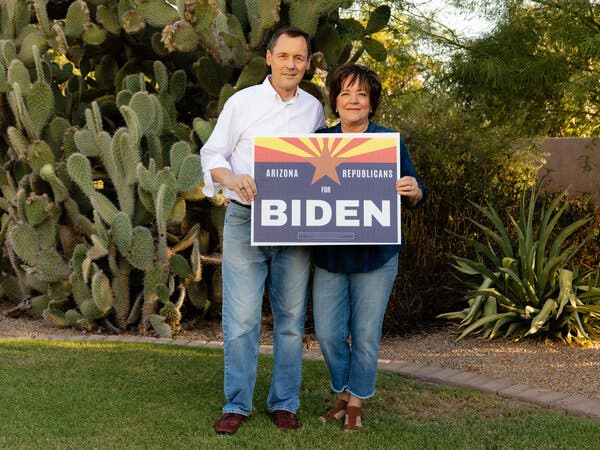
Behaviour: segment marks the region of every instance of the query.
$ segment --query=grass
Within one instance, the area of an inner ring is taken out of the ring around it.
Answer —
[[[422,383],[391,374],[379,374],[377,395],[366,403],[363,411],[364,431],[345,434],[338,423],[323,425],[316,418],[334,401],[328,389],[328,376],[323,362],[305,361],[300,417],[303,428],[294,432],[284,432],[276,429],[267,416],[265,401],[270,376],[271,358],[261,355],[255,395],[255,411],[235,436],[218,436],[211,429],[222,408],[222,352],[218,350],[186,347],[119,343],[66,342],[31,340],[0,340],[0,448],[54,449],[113,448],[176,449],[209,448],[303,449],[368,448],[436,449],[543,448],[597,448],[600,423],[519,402],[460,389]]]

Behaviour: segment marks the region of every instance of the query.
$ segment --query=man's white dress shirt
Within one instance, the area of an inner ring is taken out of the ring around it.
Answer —
[[[226,168],[237,174],[253,174],[253,136],[262,136],[310,133],[325,126],[323,108],[319,101],[302,89],[298,88],[295,96],[285,103],[272,86],[269,75],[262,84],[246,88],[232,95],[226,102],[210,137],[200,151],[204,177],[203,193],[210,198],[222,189],[225,197],[240,201],[237,194],[212,179],[210,170],[217,168]]]

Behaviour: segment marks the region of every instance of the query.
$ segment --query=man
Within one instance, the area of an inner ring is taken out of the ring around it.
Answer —
[[[244,89],[236,93],[226,102],[211,136],[201,150],[206,195],[211,196],[222,189],[223,195],[231,200],[227,209],[223,237],[222,279],[223,283],[222,324],[224,336],[224,390],[226,401],[222,416],[215,426],[215,432],[223,434],[234,434],[251,412],[257,365],[263,291],[267,279],[274,324],[274,367],[267,403],[269,411],[277,427],[287,430],[298,428],[297,416],[302,370],[302,340],[305,317],[307,289],[309,274],[309,250],[305,247],[250,247],[250,204],[257,193],[257,188],[252,176],[253,137],[257,135],[308,133],[324,126],[323,108],[316,99],[298,87],[310,64],[310,40],[306,33],[296,28],[289,27],[278,30],[272,37],[266,52],[266,60],[272,71],[262,84]]]

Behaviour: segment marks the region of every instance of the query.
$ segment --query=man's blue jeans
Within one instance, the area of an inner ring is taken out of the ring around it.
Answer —
[[[375,391],[378,352],[384,315],[395,278],[397,274],[398,254],[380,267],[367,273],[332,273],[318,267],[314,269],[313,296],[313,307],[315,331],[330,374],[332,390],[337,393],[347,392],[356,397],[363,399],[371,397]]]
[[[226,400],[223,412],[250,415],[256,378],[262,303],[265,281],[267,284],[274,322],[274,360],[273,373],[267,403],[269,411],[282,410],[296,413],[300,405],[299,396],[302,374],[302,345],[306,308],[307,290],[310,268],[310,253],[307,247],[279,247],[275,246],[251,247],[250,242],[250,210],[230,202],[225,217],[222,266],[223,282],[222,324],[224,336],[224,389]]]

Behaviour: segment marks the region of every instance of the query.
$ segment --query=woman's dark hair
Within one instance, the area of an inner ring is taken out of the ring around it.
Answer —
[[[329,100],[332,111],[334,111],[336,116],[339,117],[339,114],[336,108],[336,102],[339,95],[346,80],[352,85],[357,82],[369,93],[371,110],[369,114],[369,119],[375,115],[379,102],[382,88],[381,83],[375,71],[365,66],[352,63],[347,63],[338,67],[334,74],[329,91]]]
[[[290,26],[279,28],[274,34],[273,34],[268,44],[267,49],[272,52],[275,46],[277,41],[281,35],[286,35],[292,37],[302,37],[305,39],[307,46],[308,54],[309,58],[311,54],[311,47],[310,38],[308,34],[302,30],[298,28]]]

